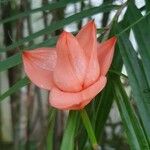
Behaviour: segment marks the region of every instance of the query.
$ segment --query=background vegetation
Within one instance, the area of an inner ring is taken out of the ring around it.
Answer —
[[[150,27],[150,0],[131,0],[127,1],[119,0],[54,0],[0,0],[0,102],[0,150],[63,150],[91,150],[92,148],[87,132],[84,126],[79,112],[71,111],[59,111],[49,106],[47,92],[41,90],[33,85],[25,75],[22,68],[21,51],[28,49],[33,49],[37,47],[47,47],[55,45],[58,35],[65,29],[76,34],[80,29],[89,19],[94,18],[97,25],[98,40],[102,41],[114,35],[118,38],[114,59],[110,70],[108,74],[108,80],[107,85],[103,91],[96,96],[95,100],[86,107],[96,139],[102,150],[150,150]]]

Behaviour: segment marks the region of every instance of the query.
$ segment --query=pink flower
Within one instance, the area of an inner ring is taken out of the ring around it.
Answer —
[[[107,81],[106,77],[106,73],[107,73],[112,61],[113,57],[115,44],[117,39],[114,37],[102,43],[97,43],[96,32],[96,28],[94,23],[95,22],[91,21],[85,25],[75,37],[70,33],[64,31],[60,36],[57,43],[56,48],[39,48],[32,51],[27,51],[23,52],[22,59],[23,57],[24,68],[26,73],[32,82],[38,86],[45,89],[50,90],[49,103],[54,107],[60,109],[65,109],[72,110],[81,109],[87,105],[105,86]]]

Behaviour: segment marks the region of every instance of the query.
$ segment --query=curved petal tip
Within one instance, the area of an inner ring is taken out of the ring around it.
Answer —
[[[117,38],[118,37],[114,36],[109,39],[112,43],[116,44],[115,43],[117,42]]]
[[[98,57],[101,70],[101,75],[104,75],[105,76],[108,71],[108,70],[111,65],[114,53],[115,47],[115,46],[117,39],[114,35],[113,37],[99,44],[98,42],[97,52],[98,50]]]

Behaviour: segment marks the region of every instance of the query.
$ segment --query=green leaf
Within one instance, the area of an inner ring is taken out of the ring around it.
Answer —
[[[143,66],[145,72],[146,78],[148,82],[150,88],[150,68],[149,70],[150,62],[150,57],[149,44],[150,34],[149,25],[146,18],[134,26],[132,27],[136,40],[138,44],[138,51],[141,57]],[[133,3],[130,3],[127,10],[125,20],[128,24],[132,24],[130,23],[134,22],[140,18],[144,17],[143,16],[138,9]],[[144,25],[144,29],[143,27]]]
[[[146,11],[150,11],[150,1],[149,0],[145,0],[146,2],[146,6],[145,4],[146,8]]]
[[[25,11],[25,12],[20,13],[16,15],[14,15],[8,18],[4,19],[0,21],[0,24],[3,24],[8,22],[13,21],[17,19],[19,19],[30,15],[34,13],[36,13],[40,11],[50,11],[55,10],[59,8],[61,8],[65,6],[70,3],[75,3],[83,0],[61,0],[58,2],[46,4],[39,8],[34,9]]]
[[[127,25],[123,28],[121,29],[123,30],[119,30],[121,31],[117,33],[116,36],[118,36],[118,37],[124,33],[129,30],[137,24],[141,22],[142,20],[143,22],[143,18],[144,19],[150,15],[150,11],[148,11],[145,15],[133,21],[132,24],[128,25]],[[125,23],[126,23],[126,22],[125,21]]]
[[[59,37],[54,37],[50,38],[46,40],[45,40],[42,42],[38,44],[35,44],[29,47],[28,50],[29,50],[41,47],[47,47],[54,46],[55,45],[58,38]]]
[[[8,58],[3,61],[0,62],[0,72],[6,70],[19,64],[20,64],[21,60],[21,54],[19,53],[16,54]]]
[[[120,52],[122,57],[125,64],[129,79],[129,81],[133,91],[134,99],[136,102],[141,119],[147,134],[150,139],[150,124],[149,126],[150,118],[150,104],[149,102],[150,92],[143,92],[145,91],[148,89],[149,89],[147,82],[146,83],[145,73],[141,67],[142,66],[138,63],[140,62],[138,58],[137,54],[128,38],[128,34],[124,33],[123,34],[119,36],[118,43]],[[121,30],[121,24],[120,26],[116,26],[116,29],[120,31]]]
[[[114,78],[113,84],[114,86],[115,99],[117,103],[117,104],[125,129],[127,135],[127,139],[130,145],[130,148],[133,150],[149,150],[150,148],[148,142],[146,138],[146,136],[138,119],[135,113],[133,108],[132,107],[125,91],[124,90],[120,81],[119,78]]]
[[[0,95],[0,101],[4,100],[5,98],[16,92],[16,91],[30,83],[29,79],[26,77],[24,77],[24,78],[18,81],[11,87],[5,92],[4,93]]]
[[[55,132],[54,133],[55,129],[54,131],[55,122],[56,114],[56,109],[51,108],[49,109],[48,118],[48,131],[46,139],[46,149],[49,150],[53,150],[53,140]]]
[[[98,147],[96,136],[95,138],[95,135],[91,122],[87,113],[85,109],[81,109],[83,110],[80,110],[80,114],[82,119],[82,122],[87,132],[88,136],[88,137],[90,140],[91,144],[93,148],[94,149],[98,149],[99,145]]]
[[[72,111],[70,111],[69,114],[66,126],[64,133],[64,134],[60,150],[68,150],[66,149],[70,150],[74,150],[74,146],[75,142],[74,140],[76,133],[77,125],[78,127],[79,116],[78,112]]]
[[[99,102],[96,107],[97,110],[95,116],[96,114],[95,130],[96,136],[99,142],[101,136],[103,132],[104,126],[108,117],[109,113],[110,112],[113,101],[114,94],[113,94],[112,90],[113,86],[112,88],[112,84],[113,83],[109,82],[110,78],[108,78],[108,82],[106,88],[105,86],[105,90],[102,92],[101,96],[99,95],[96,96],[96,100],[99,101]]]
[[[107,12],[112,10],[113,9],[117,9],[118,7],[118,6],[110,4],[105,4],[107,5],[102,5],[98,7],[94,7],[83,11],[70,16],[66,18],[56,22],[50,23],[52,24],[47,27],[41,30],[26,37],[16,42],[15,42],[11,45],[6,48],[7,49],[0,48],[0,52],[4,52],[14,49],[19,46],[26,42],[28,42],[36,38],[45,34],[49,34],[55,31],[56,30],[61,28],[68,24],[69,24],[75,21],[78,21],[86,17],[91,16],[98,13],[103,12]]]

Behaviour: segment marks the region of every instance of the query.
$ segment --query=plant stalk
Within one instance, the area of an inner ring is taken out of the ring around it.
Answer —
[[[97,143],[97,142],[93,129],[89,118],[87,113],[85,109],[81,109],[83,110],[80,110],[80,114],[82,119],[83,124],[86,129],[88,135],[93,148],[93,150],[100,150],[100,148],[98,144]]]

